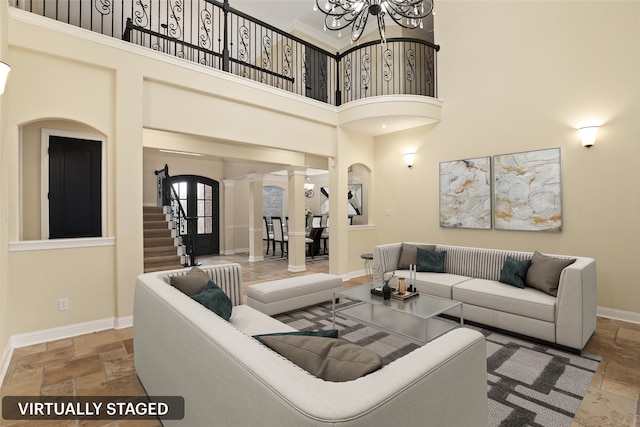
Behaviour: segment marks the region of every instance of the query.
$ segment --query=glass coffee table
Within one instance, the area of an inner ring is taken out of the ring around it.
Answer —
[[[333,327],[335,328],[336,315],[358,321],[383,331],[399,335],[421,345],[425,344],[451,330],[464,325],[462,302],[452,300],[421,293],[416,296],[403,301],[395,299],[385,300],[381,296],[371,295],[371,289],[382,286],[376,282],[334,291],[333,306]],[[336,308],[336,301],[337,297],[344,297],[358,302],[345,307]],[[452,317],[458,317],[460,321],[441,316],[446,313]]]

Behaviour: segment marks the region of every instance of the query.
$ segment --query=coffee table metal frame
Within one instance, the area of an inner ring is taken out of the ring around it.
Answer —
[[[456,301],[421,293],[417,296],[403,301],[395,299],[385,300],[381,297],[371,294],[371,289],[382,285],[375,283],[361,285],[336,291],[333,295],[333,326],[335,330],[336,315],[358,321],[386,332],[396,334],[418,344],[423,345],[451,330],[464,325],[462,302]],[[337,297],[344,297],[358,302],[343,308],[336,309],[336,301]],[[449,314],[454,317],[459,317],[459,322],[439,315],[445,313]]]

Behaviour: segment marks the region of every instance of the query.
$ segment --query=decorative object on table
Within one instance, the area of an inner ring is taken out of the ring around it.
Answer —
[[[392,289],[389,283],[392,278],[395,277],[395,272],[390,273],[382,273],[383,283],[382,291],[383,293],[383,299],[387,300],[391,298]]]
[[[448,228],[491,229],[491,160],[489,156],[462,160],[441,162],[439,166],[440,227]]]
[[[392,290],[390,298],[394,299],[404,301],[418,296],[420,294],[417,292],[408,292],[406,291],[402,293],[398,292],[393,292]]]
[[[560,148],[548,149],[494,156],[494,221],[496,229],[509,230],[540,231],[554,231],[558,232],[562,230],[561,156]]]
[[[379,297],[383,297],[383,288],[382,286],[378,286],[371,289],[371,294]],[[391,293],[395,292],[396,290],[396,288],[392,287],[391,288]]]
[[[398,294],[402,295],[403,294],[407,292],[406,283],[406,279],[404,278],[398,278]]]

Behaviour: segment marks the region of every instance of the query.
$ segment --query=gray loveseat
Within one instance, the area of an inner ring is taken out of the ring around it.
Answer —
[[[163,420],[164,426],[215,427],[293,426],[361,426],[365,427],[399,425],[406,426],[487,426],[486,343],[481,333],[467,328],[458,328],[370,374],[348,382],[331,382],[316,378],[251,337],[256,334],[293,331],[290,327],[242,303],[242,282],[239,264],[201,267],[231,298],[233,305],[230,320],[226,321],[169,284],[171,276],[187,274],[188,269],[144,274],[138,277],[135,289],[134,312],[134,352],[136,373],[149,396],[183,396],[185,400],[185,416],[183,420]]]
[[[533,258],[534,253],[411,242],[377,245],[373,253],[374,280],[380,281],[383,273],[395,272],[395,277],[410,278],[410,270],[402,268],[401,256],[406,262],[406,256],[402,256],[403,246],[407,250],[419,246],[434,252],[444,252],[444,273],[432,272],[417,272],[416,285],[418,291],[463,302],[464,319],[507,331],[538,339],[577,351],[581,351],[595,330],[597,290],[596,285],[596,264],[594,259],[583,257],[573,257],[558,255],[551,256],[551,261],[571,259],[576,260],[559,272],[556,296],[532,287],[519,288],[499,281],[501,272],[507,257],[520,261]]]

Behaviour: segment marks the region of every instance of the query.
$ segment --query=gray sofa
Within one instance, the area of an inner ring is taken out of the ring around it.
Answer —
[[[134,349],[136,373],[149,396],[183,396],[185,400],[185,416],[183,420],[163,420],[164,426],[215,427],[232,426],[386,426],[393,425],[416,426],[487,426],[486,361],[486,343],[481,333],[467,328],[458,328],[370,374],[348,382],[329,382],[315,377],[252,338],[255,334],[292,331],[290,327],[242,303],[242,285],[239,264],[227,264],[202,268],[229,296],[233,303],[231,318],[226,321],[169,284],[171,276],[187,274],[188,269],[140,275],[136,281],[134,307]]]
[[[395,274],[394,281],[399,277],[410,278],[410,271],[398,268],[403,248],[421,246],[437,252],[446,252],[444,259],[444,273],[430,272],[417,272],[416,285],[418,291],[463,302],[464,319],[548,342],[580,352],[595,331],[597,290],[596,285],[596,264],[593,258],[552,255],[553,259],[576,259],[573,263],[561,270],[558,283],[557,297],[532,287],[519,288],[499,281],[502,269],[508,256],[516,260],[524,260],[533,258],[534,253],[412,242],[377,245],[373,251],[374,280],[381,281],[383,273]]]

